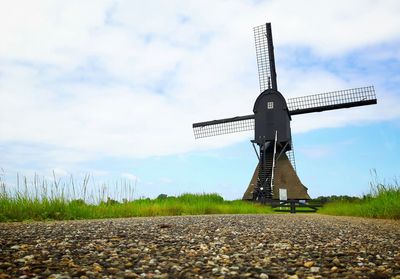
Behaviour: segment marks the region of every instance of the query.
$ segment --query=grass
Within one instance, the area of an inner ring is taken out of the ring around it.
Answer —
[[[89,184],[89,176],[84,176],[81,183],[76,183],[72,177],[67,181],[62,182],[54,175],[52,183],[34,176],[33,182],[29,183],[26,177],[20,179],[17,175],[17,183],[13,191],[5,185],[0,172],[0,222],[35,220],[61,220],[92,219],[147,216],[195,215],[206,214],[262,214],[275,212],[271,207],[238,200],[234,201],[226,201],[217,194],[184,194],[177,197],[169,197],[165,195],[161,195],[156,199],[145,198],[133,199],[133,187],[128,183],[124,182],[116,183],[113,194],[109,192],[104,184],[90,189]],[[336,200],[328,203],[317,212],[322,214],[355,216],[377,218],[400,219],[400,185],[396,179],[393,184],[381,183],[376,179],[371,184],[371,192],[362,198],[356,198],[349,200]],[[117,200],[111,199],[111,196]]]
[[[374,218],[396,219],[400,219],[400,186],[397,180],[395,178],[393,183],[381,183],[375,178],[374,182],[371,183],[371,190],[369,194],[364,196],[363,198],[357,201],[336,201],[328,203],[322,208],[318,212],[322,214],[346,216],[354,216]]]
[[[49,183],[44,180],[39,180],[36,176],[32,184],[28,183],[26,178],[22,179],[23,191],[17,190],[13,191],[7,190],[5,183],[0,178],[0,222],[34,220],[38,221],[45,220],[60,220],[93,219],[126,217],[149,216],[193,215],[208,214],[257,214],[272,213],[272,208],[243,201],[226,201],[217,194],[184,194],[177,197],[169,197],[161,194],[157,199],[142,198],[133,200],[132,198],[122,198],[123,195],[119,195],[120,202],[109,197],[105,186],[98,187],[97,202],[92,194],[88,194],[88,186],[89,178],[85,177],[78,192],[73,179],[63,184],[54,177],[54,181]],[[119,191],[127,192],[131,196],[132,191],[125,183],[120,183]],[[18,182],[17,189],[21,189]]]
[[[142,216],[161,216],[184,215],[215,214],[256,214],[271,213],[272,211],[269,207],[242,201],[224,201],[223,198],[216,194],[184,194],[178,197],[169,197],[162,199],[142,199],[121,203],[112,200],[107,202],[102,202],[98,204],[88,204],[81,200],[76,200],[68,201],[62,198],[46,199],[32,199],[25,197],[21,197],[11,198],[3,196],[0,197],[0,221],[48,220],[98,219],[103,218],[133,217]]]

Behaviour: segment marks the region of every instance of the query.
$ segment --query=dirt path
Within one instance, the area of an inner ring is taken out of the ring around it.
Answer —
[[[375,220],[358,218],[295,214],[297,215],[229,215],[138,218],[84,221],[23,223],[0,223],[0,278],[122,278],[135,278],[139,277],[154,278],[208,278],[212,277],[229,278],[325,278],[400,278],[400,221]]]

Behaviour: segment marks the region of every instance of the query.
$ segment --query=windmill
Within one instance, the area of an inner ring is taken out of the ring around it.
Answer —
[[[356,88],[294,98],[286,100],[278,90],[271,26],[270,22],[254,28],[255,43],[259,77],[260,93],[254,104],[253,114],[197,123],[193,124],[195,139],[243,131],[254,130],[254,138],[251,142],[258,158],[258,162],[251,180],[242,199],[260,202],[270,202],[278,200],[306,200],[310,198],[307,192],[307,188],[302,184],[296,173],[290,123],[292,116],[303,114],[375,104],[377,103],[374,86]]]

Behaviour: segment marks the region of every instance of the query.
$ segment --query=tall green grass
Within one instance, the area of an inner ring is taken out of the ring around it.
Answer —
[[[100,186],[97,201],[87,197],[87,190],[88,178],[84,179],[81,189],[76,189],[74,183],[60,185],[59,181],[55,179],[51,183],[35,180],[30,186],[25,177],[22,190],[8,191],[6,185],[0,178],[0,222],[32,220],[59,220],[92,219],[146,216],[196,215],[201,214],[260,214],[273,212],[270,207],[241,201],[226,201],[217,194],[184,194],[177,197],[169,197],[161,194],[158,199],[141,198],[137,199],[123,198],[123,194],[119,194],[119,201],[106,197],[105,185]]]
[[[366,195],[359,201],[335,201],[327,204],[317,212],[324,214],[333,215],[356,216],[374,218],[400,219],[400,184],[396,178],[392,183],[379,182],[375,175],[375,180],[371,183],[371,188],[370,193]]]
[[[170,197],[163,199],[139,199],[120,203],[115,201],[103,202],[96,204],[88,204],[81,200],[75,200],[69,201],[61,198],[45,199],[33,199],[21,196],[14,198],[4,196],[0,196],[0,221],[46,220],[59,220],[92,219],[146,216],[198,215],[201,214],[257,214],[270,213],[273,211],[269,207],[242,201],[224,201],[223,198],[216,194],[184,194],[177,197]]]

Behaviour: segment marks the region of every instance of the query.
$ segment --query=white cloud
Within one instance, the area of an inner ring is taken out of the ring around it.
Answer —
[[[272,21],[276,47],[307,47],[322,59],[340,56],[368,46],[400,39],[399,5],[397,1],[314,1],[309,2],[287,1],[272,1],[256,4],[240,1],[225,2],[149,1],[69,1],[65,2],[39,1],[32,2],[6,1],[0,4],[0,32],[2,39],[0,46],[0,144],[21,143],[40,144],[47,150],[43,155],[33,151],[30,157],[61,163],[92,159],[101,156],[141,157],[183,153],[190,150],[222,146],[248,138],[249,133],[221,137],[217,140],[207,139],[195,142],[191,128],[192,122],[249,114],[258,91],[258,83],[253,41],[252,27],[268,20]],[[312,69],[290,68],[278,66],[280,87],[290,96],[301,95],[367,84],[363,73],[355,73],[351,82],[318,66]],[[298,116],[293,126],[296,133],[324,127],[335,127],[361,121],[372,121],[400,117],[394,105],[399,102],[399,96],[382,91],[378,106],[332,114],[320,114],[311,121]],[[398,51],[387,51],[384,56],[398,55]],[[24,156],[15,150],[12,156]]]
[[[360,48],[394,39],[399,37],[399,32],[400,18],[397,16],[400,11],[400,6],[398,1],[392,0],[385,1],[363,0],[350,0],[352,1],[341,0],[333,2],[328,0],[295,1],[288,0],[276,1],[271,2],[270,9],[271,21],[276,22],[281,24],[274,24],[275,37],[278,45],[283,44],[291,44],[309,46],[316,52],[322,55],[333,54],[337,55]]]
[[[138,177],[137,176],[130,173],[122,173],[121,176],[123,178],[125,178],[132,181],[136,181],[134,182],[138,181]]]
[[[57,177],[63,177],[68,175],[68,173],[65,169],[59,168],[55,168],[53,171],[54,175]]]

